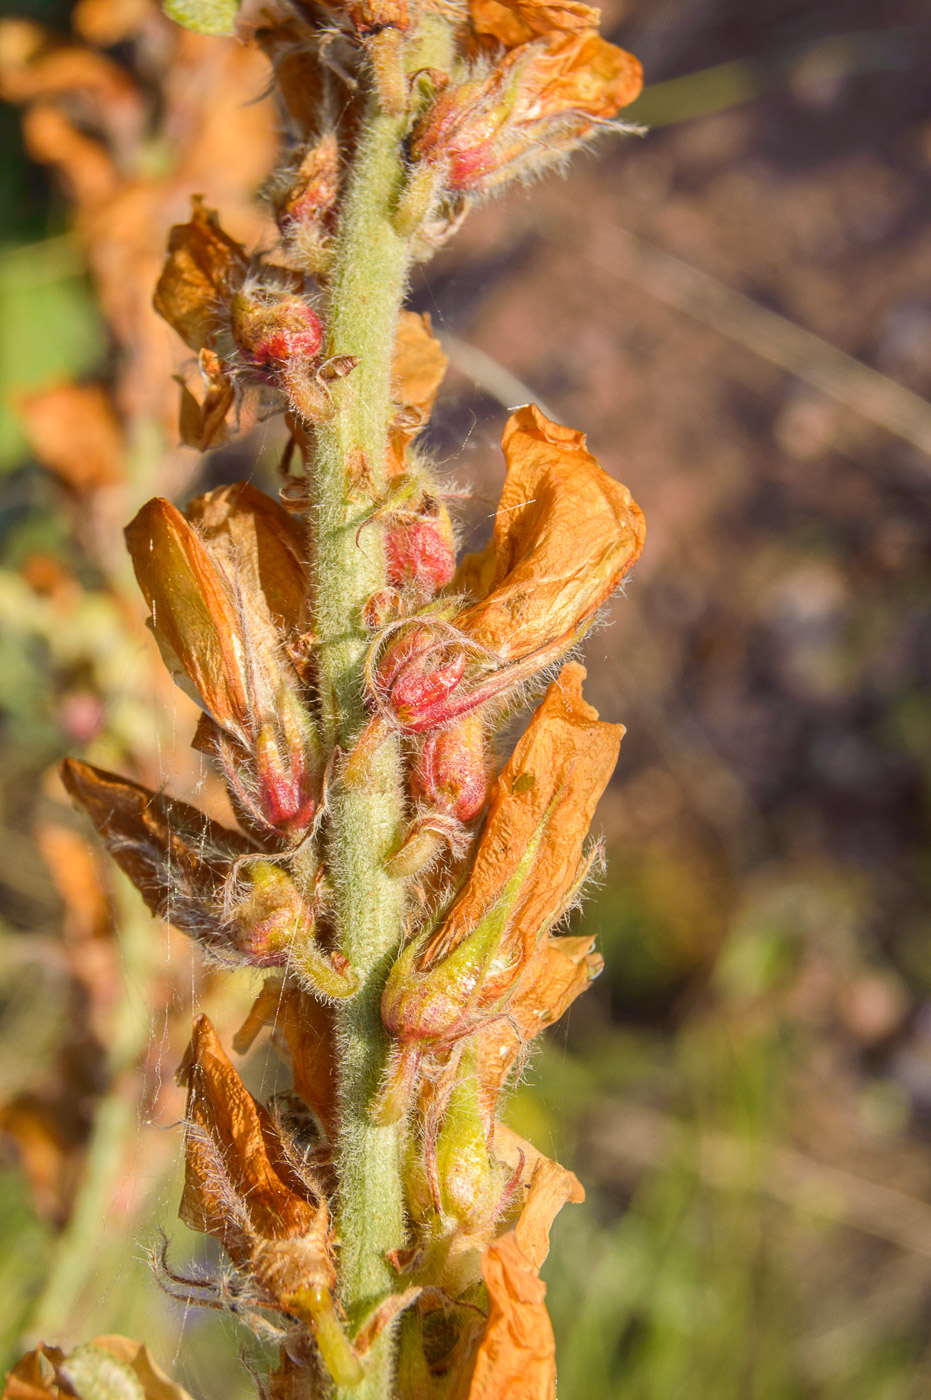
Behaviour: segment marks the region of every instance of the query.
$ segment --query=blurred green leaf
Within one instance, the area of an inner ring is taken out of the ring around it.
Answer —
[[[69,236],[0,251],[0,310],[5,328],[0,345],[0,470],[9,469],[23,457],[27,445],[14,415],[16,397],[53,379],[68,378],[86,373],[102,357],[106,344],[102,323],[82,271],[78,252]]]
[[[235,23],[239,8],[238,0],[165,0],[163,8],[168,17],[183,26],[198,33],[215,36],[233,35],[235,28]]]

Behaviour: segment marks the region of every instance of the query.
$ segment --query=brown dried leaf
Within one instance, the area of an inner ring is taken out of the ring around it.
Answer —
[[[305,623],[309,581],[306,563],[307,539],[301,525],[276,501],[244,481],[210,492],[189,502],[186,516],[210,546],[225,544],[235,556],[238,580],[253,599],[264,599],[276,623],[290,633],[301,630]]]
[[[113,484],[121,479],[124,448],[121,429],[114,414],[110,398],[101,386],[95,384],[81,385],[64,383],[18,397],[16,408],[33,451],[41,463],[78,492]]]
[[[461,612],[455,623],[472,638],[504,658],[518,658],[557,644],[571,645],[642,552],[645,530],[643,517],[626,488],[606,474],[587,450],[585,436],[548,420],[535,406],[526,406],[511,416],[502,438],[509,469],[495,520],[496,573],[489,596]]]
[[[242,282],[249,264],[243,248],[222,230],[216,212],[206,208],[198,196],[193,202],[193,216],[188,223],[172,227],[169,237],[168,257],[156,288],[153,303],[157,311],[177,332],[189,347],[196,351],[211,347],[219,309]]]
[[[185,1185],[179,1215],[190,1228],[217,1237],[235,1263],[249,1270],[275,1301],[281,1303],[314,1283],[333,1288],[336,1274],[329,1256],[329,1221],[327,1207],[298,1176],[266,1110],[251,1097],[223,1051],[209,1020],[201,1015],[195,1023],[192,1040],[179,1072],[179,1081],[188,1087]]]

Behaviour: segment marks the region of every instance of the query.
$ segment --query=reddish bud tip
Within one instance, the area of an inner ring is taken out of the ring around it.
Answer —
[[[455,549],[449,520],[444,511],[441,517],[403,519],[391,524],[386,533],[386,550],[389,581],[397,587],[413,585],[429,595],[433,595],[451,582],[455,572]]]
[[[481,811],[487,802],[489,790],[489,766],[486,760],[482,719],[478,712],[472,711],[447,727],[429,735],[424,743],[411,776],[411,793],[432,807],[450,814],[462,822],[472,821]]]
[[[231,306],[231,328],[236,345],[252,366],[259,369],[276,369],[295,358],[314,359],[323,343],[322,325],[317,315],[301,297],[296,295],[268,297],[260,292],[244,290],[233,298]]]

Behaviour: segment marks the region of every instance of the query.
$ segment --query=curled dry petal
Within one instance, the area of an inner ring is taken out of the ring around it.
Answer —
[[[531,1040],[560,1018],[576,998],[587,989],[602,970],[604,960],[593,950],[594,936],[582,935],[573,937],[546,937],[535,950],[509,1000],[507,1017],[490,1022],[475,1033],[480,1100],[486,1127],[493,1123],[500,1094]]]
[[[472,28],[479,36],[510,49],[536,38],[555,31],[597,30],[601,18],[600,11],[576,0],[469,0],[469,15]]]
[[[198,366],[202,389],[201,397],[196,397],[187,380],[177,376],[181,386],[179,429],[182,443],[202,452],[225,443],[230,434],[228,418],[236,397],[235,387],[220,358],[214,350],[203,347],[198,354]]]
[[[149,910],[218,950],[229,942],[229,931],[224,929],[218,912],[222,889],[232,861],[253,849],[239,833],[221,826],[191,806],[78,760],[65,759],[61,766],[62,779],[74,802],[87,813],[115,860],[143,896]]]
[[[625,487],[606,474],[587,450],[585,435],[551,422],[533,405],[512,414],[502,439],[509,470],[495,519],[494,542],[496,569],[490,593],[457,616],[456,625],[473,639],[504,658],[518,658],[561,641],[569,646],[616,588],[641,553],[645,535],[644,518]]]
[[[483,1257],[482,1270],[489,1298],[489,1314],[474,1357],[453,1394],[455,1400],[556,1400],[555,1340],[545,1304],[546,1286],[522,1252],[512,1232],[489,1245]]]
[[[171,670],[180,667],[217,723],[245,743],[252,735],[254,701],[242,623],[226,581],[196,531],[172,504],[159,497],[147,503],[126,529],[126,538],[136,577],[151,612],[151,627]]]
[[[530,405],[511,416],[502,439],[509,468],[495,522],[492,571],[489,551],[467,558],[453,582],[473,594],[485,594],[440,627],[425,620],[412,626],[385,648],[370,683],[381,714],[375,721],[383,731],[387,719],[409,733],[422,733],[443,725],[507,692],[557,660],[578,641],[641,552],[645,534],[644,518],[626,488],[605,473],[587,449],[585,436],[552,422]],[[363,756],[382,735],[371,726],[359,745]]]
[[[235,1264],[249,1271],[273,1301],[282,1305],[307,1288],[335,1286],[335,1272],[330,1255],[330,1231],[327,1207],[298,1176],[266,1110],[252,1098],[226,1056],[207,1017],[198,1017],[192,1039],[179,1072],[179,1081],[188,1088],[185,1181],[179,1216],[191,1228],[218,1238]]]
[[[235,558],[238,580],[250,595],[250,607],[263,598],[277,626],[289,634],[305,626],[305,611],[309,580],[305,561],[306,543],[301,525],[274,499],[244,481],[214,490],[190,502],[186,509],[187,516],[209,548],[222,542]]]
[[[217,324],[217,310],[243,282],[248,264],[243,248],[223,231],[215,212],[207,209],[199,198],[194,198],[192,219],[188,223],[174,226],[169,235],[168,258],[158,282],[154,297],[154,308],[177,332],[193,351],[211,347]]]
[[[594,29],[552,31],[510,50],[489,70],[458,84],[446,83],[414,128],[411,149],[413,157],[442,172],[447,189],[477,194],[492,192],[512,178],[529,175],[561,158],[590,135],[597,124],[608,121],[641,93],[643,71],[636,57],[602,39]]]
[[[566,1201],[583,1201],[584,1192],[573,1174],[540,1154],[534,1154],[535,1162],[524,1204],[515,1227],[488,1245],[482,1260],[482,1271],[488,1293],[489,1313],[476,1348],[453,1393],[453,1400],[556,1400],[555,1346],[552,1329],[545,1305],[546,1289],[538,1274],[549,1248],[549,1232],[553,1220]]]
[[[8,1375],[2,1400],[49,1400],[61,1396],[107,1396],[111,1400],[190,1400],[188,1393],[157,1366],[143,1343],[118,1335],[106,1335],[75,1348],[67,1355],[59,1348],[43,1344],[25,1355]]]

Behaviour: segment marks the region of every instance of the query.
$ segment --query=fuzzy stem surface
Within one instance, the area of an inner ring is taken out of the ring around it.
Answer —
[[[329,318],[328,354],[359,356],[358,368],[333,386],[334,417],[316,430],[311,547],[315,570],[315,632],[319,642],[319,682],[326,742],[348,752],[368,718],[363,699],[364,662],[370,639],[362,623],[362,610],[369,597],[386,582],[381,526],[375,523],[358,532],[386,481],[385,459],[391,406],[391,364],[396,325],[409,271],[410,240],[397,234],[392,216],[404,176],[401,149],[407,117],[384,112],[372,96],[349,180],[337,238]],[[373,1122],[368,1111],[386,1062],[387,1039],[380,1017],[381,990],[403,934],[404,882],[386,872],[385,857],[397,845],[405,808],[398,741],[389,738],[374,757],[366,786],[351,790],[337,782],[331,797],[328,848],[333,881],[338,943],[360,978],[360,992],[339,1010],[340,1110],[338,1231],[342,1299],[352,1331],[397,1284],[385,1255],[405,1241],[401,1169],[402,1128]],[[360,1385],[334,1388],[338,1400],[389,1400],[393,1386],[393,1333],[389,1327],[371,1348]]]

